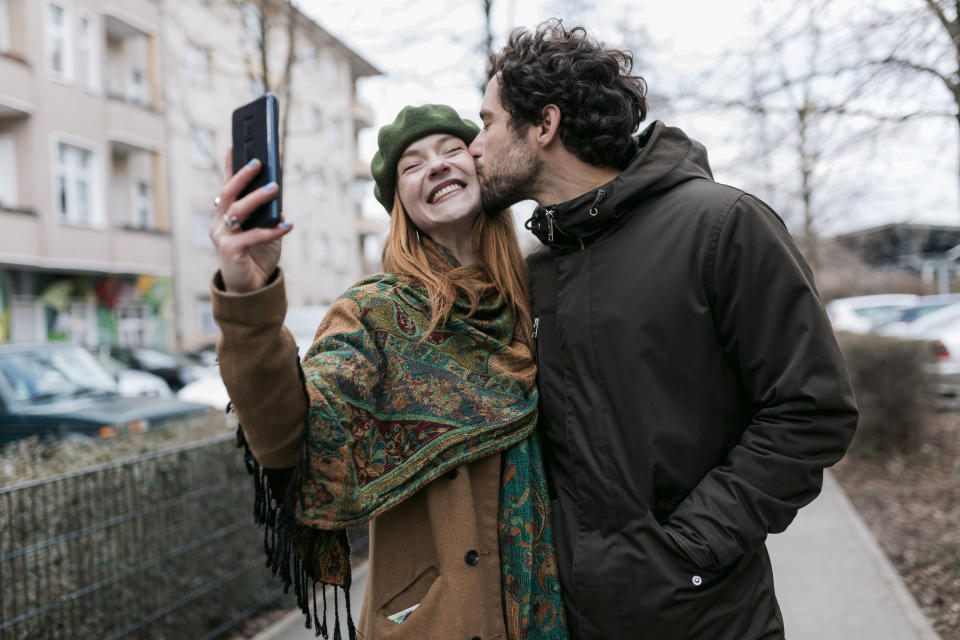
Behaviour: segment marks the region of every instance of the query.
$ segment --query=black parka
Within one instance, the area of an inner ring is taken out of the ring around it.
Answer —
[[[840,459],[855,430],[857,412],[845,365],[808,268],[779,217],[757,198],[713,181],[703,146],[657,121],[639,135],[642,147],[629,167],[610,183],[561,205],[537,208],[528,225],[544,245],[528,258],[542,404],[541,425],[561,579],[572,638],[579,640],[764,640],[784,637],[765,541],[767,533],[784,531],[800,508],[815,498],[821,487],[823,469]]]

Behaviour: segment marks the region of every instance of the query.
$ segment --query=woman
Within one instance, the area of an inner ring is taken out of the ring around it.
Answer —
[[[224,182],[211,232],[221,262],[213,284],[213,310],[223,332],[218,347],[221,373],[242,426],[239,435],[253,454],[248,460],[258,481],[257,518],[267,524],[268,563],[287,585],[293,583],[310,626],[309,601],[313,598],[316,631],[327,638],[325,584],[349,593],[350,570],[346,528],[370,522],[369,576],[357,631],[365,639],[566,638],[542,468],[533,432],[538,406],[523,267],[510,213],[481,213],[478,179],[468,146],[479,129],[444,105],[407,107],[379,133],[379,148],[371,164],[376,196],[392,216],[383,254],[384,271],[349,288],[331,307],[302,363],[296,362],[296,345],[282,325],[285,309],[282,272],[277,268],[281,239],[292,227],[238,231],[245,216],[277,194],[270,186],[235,199],[260,167],[246,166]],[[324,619],[317,615],[316,583],[323,585]]]

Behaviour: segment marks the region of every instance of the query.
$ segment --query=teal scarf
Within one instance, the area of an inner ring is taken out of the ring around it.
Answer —
[[[281,508],[271,512],[269,490],[278,484],[250,459],[261,491],[256,517],[267,524],[268,565],[288,584],[293,584],[310,626],[308,587],[314,588],[314,619],[319,635],[327,636],[326,615],[321,622],[316,611],[316,584],[331,585],[350,593],[349,544],[344,530],[361,524],[397,505],[451,469],[499,451],[503,452],[500,497],[499,533],[504,606],[509,640],[561,640],[567,638],[542,462],[534,436],[538,399],[531,350],[514,331],[513,317],[501,296],[487,293],[472,314],[466,301],[458,300],[447,322],[429,333],[430,306],[423,287],[407,285],[394,276],[380,274],[356,284],[332,306],[302,364],[309,407],[301,460],[293,475],[281,479],[286,497]],[[334,638],[339,637],[339,619],[335,621]],[[354,635],[352,619],[347,620],[351,639]]]

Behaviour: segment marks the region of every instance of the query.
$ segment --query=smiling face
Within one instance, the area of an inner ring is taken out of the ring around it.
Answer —
[[[543,167],[543,160],[537,156],[532,138],[536,132],[533,126],[525,126],[518,133],[510,123],[511,115],[503,108],[499,95],[499,79],[495,76],[488,83],[482,103],[480,115],[483,122],[483,128],[470,145],[470,152],[476,159],[477,169],[481,187],[482,206],[488,211],[499,211],[527,198],[533,197],[534,189]]]
[[[459,138],[449,134],[439,133],[426,136],[410,144],[404,151],[397,165],[397,187],[401,201],[412,222],[421,230],[443,244],[442,239],[471,234],[476,219],[481,210],[480,193],[473,157],[468,153],[466,144]]]

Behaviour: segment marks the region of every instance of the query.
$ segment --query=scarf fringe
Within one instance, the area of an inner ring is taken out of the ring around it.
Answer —
[[[305,617],[305,628],[314,629],[316,637],[331,640],[328,623],[326,586],[333,586],[334,619],[332,640],[342,640],[337,591],[343,590],[347,618],[346,623],[349,640],[358,640],[350,606],[349,577],[344,586],[324,582],[318,574],[314,562],[305,562],[302,554],[322,547],[322,536],[331,534],[297,524],[295,517],[299,482],[309,468],[309,460],[306,447],[302,447],[299,461],[295,468],[275,470],[265,468],[256,461],[243,433],[242,426],[237,425],[237,447],[243,449],[244,463],[247,471],[252,477],[255,491],[254,508],[254,519],[257,524],[264,525],[264,549],[266,565],[274,576],[280,580],[285,594],[293,586],[298,607]],[[345,530],[334,533],[349,551],[349,542]],[[305,396],[307,395],[304,376],[298,358],[297,364]],[[317,601],[317,584],[321,584],[322,616]],[[232,403],[225,408],[228,413],[232,410]]]

